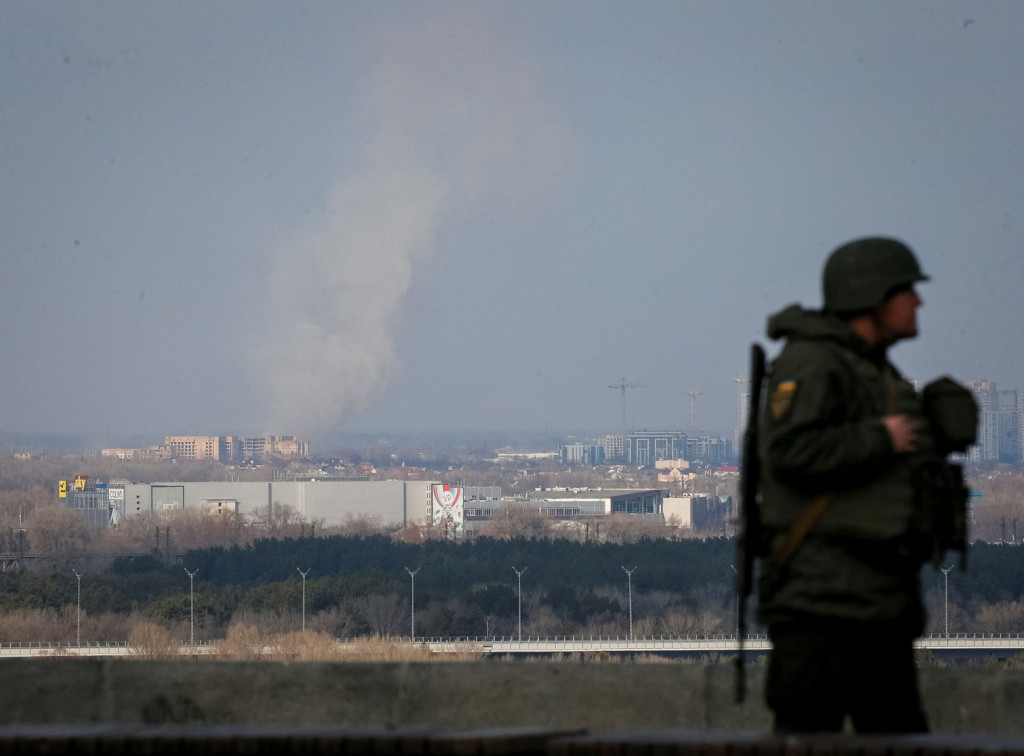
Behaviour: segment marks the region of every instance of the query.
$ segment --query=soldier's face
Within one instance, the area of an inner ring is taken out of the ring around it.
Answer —
[[[877,322],[882,339],[890,344],[902,339],[913,338],[918,334],[918,328],[916,315],[917,309],[924,303],[913,287],[906,287],[891,295],[877,311]]]

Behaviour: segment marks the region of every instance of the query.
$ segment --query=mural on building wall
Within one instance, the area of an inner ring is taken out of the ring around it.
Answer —
[[[433,526],[445,532],[457,535],[463,533],[464,523],[464,509],[463,488],[443,484],[431,485],[432,517]]]
[[[170,486],[152,485],[153,506],[153,510],[158,512],[163,511],[184,509],[184,486]]]

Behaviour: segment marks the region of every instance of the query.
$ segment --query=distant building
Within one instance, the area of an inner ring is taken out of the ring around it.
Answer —
[[[666,459],[656,461],[654,467],[658,470],[689,469],[690,465],[689,461],[680,457],[679,459]]]
[[[501,499],[501,486],[466,486],[464,489],[464,497],[466,502],[493,501]]]
[[[735,462],[733,442],[728,439],[708,436],[691,436],[679,431],[645,431],[633,431],[626,438],[626,464],[638,467],[656,467],[660,461],[682,459],[715,467]]]
[[[118,503],[123,501],[123,489],[110,490],[106,483],[91,483],[85,476],[78,476],[74,481],[60,480],[58,486],[58,504],[63,508],[76,513],[92,528],[101,530],[119,522],[124,509],[118,510]]]
[[[660,522],[664,520],[663,503],[666,493],[663,489],[623,489],[613,490],[584,488],[580,489],[546,489],[533,491],[511,498],[479,499],[467,502],[465,510],[466,530],[472,532],[478,530],[495,517],[499,516],[509,507],[517,507],[533,511],[544,517],[556,520],[583,520],[606,517],[615,514],[633,515],[655,519]]]
[[[205,513],[217,515],[230,514],[239,514],[239,501],[232,499],[217,499],[215,500],[207,500],[203,502],[203,509]]]
[[[746,430],[750,414],[751,396],[750,391],[741,391],[739,394],[737,412],[737,427],[734,435],[733,446],[737,460],[741,454],[742,443]]]
[[[273,458],[286,459],[304,459],[309,457],[309,443],[292,436],[265,435],[253,437],[225,436],[166,436],[163,445],[141,449],[107,448],[100,450],[103,457],[115,457],[128,460],[147,459],[212,460],[225,464],[231,464],[248,461],[263,462]]]
[[[626,463],[638,467],[645,467],[654,466],[657,461],[662,460],[684,458],[690,459],[685,455],[687,438],[685,433],[674,431],[643,431],[631,432],[626,438]]]
[[[101,449],[101,456],[115,458],[123,460],[134,460],[159,459],[164,457],[163,451],[164,447],[158,446],[153,446],[144,448],[105,448]]]
[[[622,435],[607,435],[600,438],[598,443],[604,451],[604,456],[606,461],[610,461],[614,460],[621,461],[624,459],[624,439]]]
[[[698,461],[710,466],[716,467],[731,463],[735,460],[732,442],[728,439],[704,436],[685,438],[685,458],[690,461]]]
[[[214,516],[229,513],[250,517],[259,510],[266,511],[268,507],[287,506],[305,521],[320,520],[329,526],[339,526],[354,518],[374,518],[383,524],[404,527],[429,523],[431,516],[431,488],[437,481],[360,481],[290,480],[286,481],[256,482],[227,481],[127,483],[117,487],[123,515],[129,517],[168,511],[195,509]]]
[[[304,521],[318,520],[329,526],[345,525],[350,519],[364,517],[401,528],[417,525],[449,527],[452,535],[475,531],[508,506],[518,506],[555,520],[599,518],[615,514],[633,515],[663,521],[666,491],[659,489],[565,489],[532,491],[509,499],[502,499],[500,487],[455,487],[432,481],[326,481],[320,480],[253,482],[228,481],[91,484],[86,479],[59,482],[60,505],[77,512],[98,530],[131,517],[194,509],[213,517],[233,514],[248,517],[273,507],[288,506]]]
[[[171,459],[190,460],[199,460],[206,459],[220,461],[220,450],[219,437],[213,436],[167,436],[164,445],[167,457]]]
[[[996,383],[983,379],[969,381],[965,384],[971,391],[979,407],[979,422],[977,443],[968,450],[968,460],[974,463],[984,465],[1004,464],[1017,465],[1024,463],[1024,401],[1018,391],[997,390]]]
[[[997,392],[997,416],[995,420],[997,427],[998,459],[1000,463],[1018,465],[1024,461],[1024,456],[1022,448],[1022,434],[1024,422],[1024,403],[1020,394],[1016,391],[1001,390]]]
[[[674,517],[681,527],[690,529],[695,533],[722,534],[733,514],[733,500],[731,496],[713,496],[693,494],[664,499],[664,515],[667,521]]]
[[[571,466],[576,465],[596,466],[605,464],[605,448],[598,444],[573,443],[560,447],[560,460],[563,465]]]
[[[494,459],[499,462],[537,462],[551,460],[557,460],[559,455],[557,451],[553,452],[499,451]]]

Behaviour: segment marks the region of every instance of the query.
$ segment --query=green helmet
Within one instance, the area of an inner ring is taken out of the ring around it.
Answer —
[[[832,252],[825,265],[823,275],[824,309],[834,313],[850,313],[868,310],[883,303],[894,290],[928,279],[922,272],[912,251],[903,243],[895,239],[880,237],[868,237],[847,242]]]

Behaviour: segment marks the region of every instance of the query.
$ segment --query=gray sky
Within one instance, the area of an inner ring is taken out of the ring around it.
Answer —
[[[699,429],[730,434],[750,341],[763,339],[765,316],[794,301],[818,307],[821,261],[838,243],[867,234],[897,235],[913,246],[933,281],[923,285],[922,336],[895,349],[893,359],[911,378],[990,378],[1001,388],[1024,389],[1024,3],[1014,1],[708,2],[501,1],[495,2],[63,2],[0,0],[0,281],[0,432],[155,434],[297,433],[313,439],[340,432],[619,429],[622,380],[639,386],[627,392],[628,425],[641,429],[689,428],[691,396]]]

